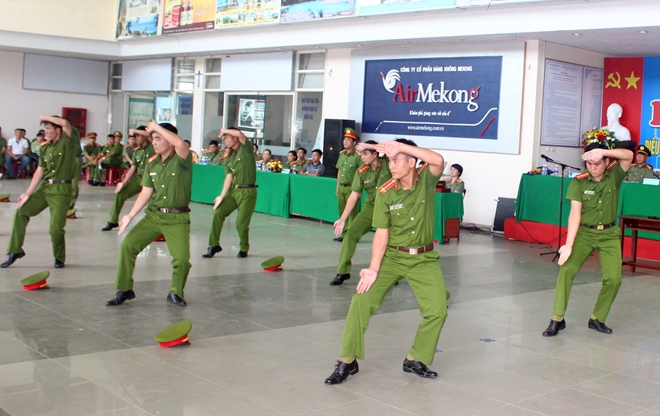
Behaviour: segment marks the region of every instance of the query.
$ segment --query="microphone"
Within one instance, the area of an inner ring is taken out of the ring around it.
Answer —
[[[543,154],[541,154],[541,157],[548,162],[554,162],[552,163],[556,162],[551,158]]]

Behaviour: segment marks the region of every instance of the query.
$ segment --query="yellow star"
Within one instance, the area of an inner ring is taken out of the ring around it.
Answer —
[[[631,75],[628,77],[623,78],[628,82],[627,89],[629,89],[632,87],[636,89],[637,89],[637,81],[638,81],[642,78],[640,77],[635,77],[634,72],[635,71],[631,71]]]

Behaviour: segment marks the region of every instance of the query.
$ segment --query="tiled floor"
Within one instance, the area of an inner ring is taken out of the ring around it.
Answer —
[[[47,211],[30,221],[25,248],[28,255],[0,273],[0,415],[361,415],[660,415],[660,334],[658,320],[659,276],[624,271],[624,283],[607,323],[615,332],[610,337],[586,328],[599,287],[598,261],[592,257],[576,280],[567,316],[568,328],[553,340],[540,336],[551,316],[557,266],[538,254],[548,247],[463,232],[461,242],[438,247],[447,286],[451,293],[449,316],[441,336],[433,369],[441,374],[434,380],[423,380],[400,370],[420,318],[413,293],[404,281],[389,294],[367,332],[367,359],[360,362],[360,373],[338,387],[323,385],[337,358],[344,320],[360,267],[369,262],[371,234],[358,246],[352,279],[339,288],[327,285],[334,275],[340,246],[332,241],[332,226],[320,222],[255,214],[252,221],[250,258],[238,259],[234,216],[226,223],[222,243],[224,251],[212,259],[202,259],[211,220],[211,207],[192,203],[192,268],[186,289],[186,309],[166,304],[170,275],[170,261],[166,243],[152,243],[138,258],[135,278],[137,298],[118,308],[105,307],[104,302],[112,297],[120,236],[103,231],[113,197],[111,189],[81,185],[78,218],[67,223],[67,268],[53,269]],[[170,324],[186,319],[192,321],[191,346],[163,350],[152,337]],[[24,276],[46,269],[51,272],[48,291],[23,292],[17,282]],[[7,244],[15,204],[0,204],[0,244]],[[264,273],[258,264],[277,253],[285,256],[284,272]],[[11,192],[13,202],[27,186],[27,180],[1,180],[0,193]]]

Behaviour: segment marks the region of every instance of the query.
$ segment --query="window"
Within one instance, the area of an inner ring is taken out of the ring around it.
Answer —
[[[110,91],[121,91],[122,85],[122,63],[111,63],[110,76]]]

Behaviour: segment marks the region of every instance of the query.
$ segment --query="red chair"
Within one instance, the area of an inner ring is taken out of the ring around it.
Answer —
[[[121,170],[118,168],[109,168],[105,169],[105,180],[106,184],[110,186],[114,186],[115,185],[121,181]]]
[[[14,161],[13,163],[12,161],[13,170],[16,177],[21,178],[27,178],[29,164],[21,173],[18,169],[20,165],[20,161]]]

